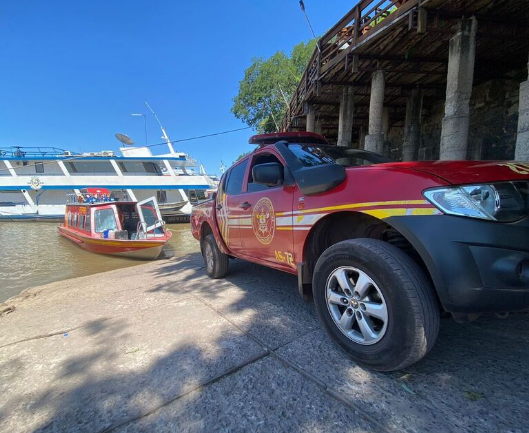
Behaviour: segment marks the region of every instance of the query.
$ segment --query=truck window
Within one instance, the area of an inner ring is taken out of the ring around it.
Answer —
[[[248,177],[248,192],[255,192],[267,190],[271,188],[276,188],[279,186],[267,186],[262,184],[258,184],[253,182],[252,170],[255,165],[274,162],[283,165],[279,159],[275,155],[269,154],[261,154],[255,156],[252,161],[252,163]]]
[[[239,164],[233,167],[230,171],[226,186],[226,194],[231,195],[235,195],[241,193],[247,161]]]
[[[357,149],[353,149],[345,147],[303,144],[289,144],[288,148],[298,159],[305,167],[315,166],[329,164],[337,164],[348,167],[368,165],[382,163],[391,162],[390,159],[376,153]]]

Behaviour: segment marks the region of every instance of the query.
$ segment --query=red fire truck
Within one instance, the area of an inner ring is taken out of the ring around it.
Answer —
[[[249,140],[259,148],[236,163],[223,175],[215,198],[194,208],[191,219],[193,236],[200,242],[207,273],[212,278],[223,278],[228,271],[229,258],[239,258],[298,275],[298,290],[304,300],[314,299],[317,314],[330,337],[356,361],[377,370],[390,371],[404,368],[423,358],[434,345],[438,333],[441,313],[450,313],[458,321],[472,320],[486,312],[511,312],[529,309],[529,164],[516,162],[454,161],[392,162],[383,156],[366,151],[329,145],[324,137],[310,133],[280,133],[254,136]]]

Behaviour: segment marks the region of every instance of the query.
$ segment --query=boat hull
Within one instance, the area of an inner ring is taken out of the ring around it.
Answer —
[[[60,235],[66,238],[87,251],[98,254],[112,255],[129,258],[144,260],[154,260],[160,255],[166,243],[170,238],[172,234],[169,230],[164,238],[156,239],[134,240],[124,240],[96,238],[89,237],[60,225],[58,229]]]
[[[37,221],[46,221],[48,222],[61,221],[64,219],[64,215],[42,215],[34,213],[35,214],[4,214],[0,213],[0,221],[14,221],[18,222],[23,221],[28,221],[32,222]]]

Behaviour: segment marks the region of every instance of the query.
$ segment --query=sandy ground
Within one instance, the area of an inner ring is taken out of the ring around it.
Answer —
[[[399,373],[377,373],[361,368],[335,348],[321,329],[312,305],[302,303],[297,294],[296,277],[237,260],[231,263],[231,272],[225,280],[212,281],[206,277],[200,255],[192,255],[55,283],[32,289],[6,303],[15,310],[0,317],[0,432],[58,431],[119,432],[147,431],[198,432],[280,431],[291,432],[369,432],[373,431],[440,432],[529,432],[529,380],[529,316],[517,315],[508,319],[482,318],[472,324],[458,325],[450,319],[443,320],[438,343],[425,360]]]

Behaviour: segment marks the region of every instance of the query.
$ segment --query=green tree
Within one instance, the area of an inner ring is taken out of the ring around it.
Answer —
[[[249,154],[252,151],[248,151],[246,152],[245,152],[241,154],[237,157],[235,161],[233,161],[232,165],[234,164],[242,158]]]
[[[316,46],[316,40],[312,40],[307,43],[302,42],[293,48],[290,57],[282,51],[277,52],[268,59],[254,58],[251,65],[245,72],[244,78],[239,84],[239,94],[233,99],[232,113],[238,118],[250,126],[254,127],[261,133],[273,132],[277,130],[287,109],[287,104],[296,88]]]

